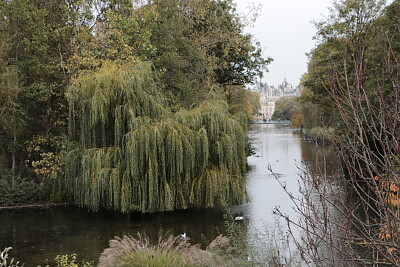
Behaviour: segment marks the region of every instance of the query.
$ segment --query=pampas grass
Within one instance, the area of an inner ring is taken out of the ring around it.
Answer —
[[[162,266],[166,267],[193,266],[205,265],[207,262],[211,262],[212,255],[210,252],[200,249],[199,245],[191,245],[188,238],[183,238],[180,236],[174,236],[168,233],[164,234],[160,233],[157,245],[151,245],[149,237],[138,233],[136,239],[131,236],[116,237],[109,242],[110,247],[104,250],[99,259],[99,267],[118,266]]]

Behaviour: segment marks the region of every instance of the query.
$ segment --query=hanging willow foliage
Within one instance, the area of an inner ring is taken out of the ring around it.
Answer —
[[[70,107],[69,129],[71,138],[76,142],[71,142],[66,158],[66,173],[63,185],[65,189],[77,204],[97,211],[101,207],[127,212],[135,211],[148,212],[182,209],[195,206],[210,207],[242,203],[245,191],[246,152],[245,117],[232,118],[228,112],[228,107],[225,101],[212,98],[193,110],[171,113],[164,105],[150,64],[138,62],[120,66],[107,62],[99,70],[84,73],[74,80],[68,92]]]

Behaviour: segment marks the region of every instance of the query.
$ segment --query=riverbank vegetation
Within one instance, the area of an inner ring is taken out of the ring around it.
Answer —
[[[399,203],[398,199],[400,179],[400,82],[399,62],[400,40],[399,20],[400,14],[400,1],[393,1],[387,6],[381,1],[359,0],[336,1],[328,18],[316,24],[318,45],[311,51],[308,73],[303,77],[303,84],[306,89],[300,98],[304,120],[304,127],[309,130],[319,127],[323,129],[334,129],[331,136],[340,160],[334,177],[328,176],[324,166],[324,156],[320,156],[318,161],[311,165],[308,174],[302,176],[303,188],[303,198],[293,199],[301,216],[300,221],[294,221],[282,214],[292,226],[296,225],[304,230],[305,235],[303,239],[306,244],[298,244],[304,259],[318,266],[357,266],[362,265],[387,266],[398,266],[400,262],[400,230]]]
[[[300,256],[290,250],[289,246],[288,235],[284,233],[283,227],[279,224],[269,225],[255,235],[246,233],[246,225],[234,221],[232,216],[228,215],[226,217],[227,231],[225,236],[221,234],[211,241],[205,249],[201,249],[199,245],[192,245],[189,238],[180,235],[175,237],[168,233],[164,234],[160,233],[158,243],[153,246],[148,237],[139,234],[134,238],[130,236],[119,237],[109,241],[110,247],[105,249],[100,256],[98,266],[200,266],[283,266],[300,267],[302,263]]]
[[[245,25],[252,20],[255,10],[245,19],[238,15],[231,0],[108,1],[42,1],[14,0],[0,2],[0,181],[7,194],[1,194],[0,205],[27,204],[39,202],[70,200],[94,210],[103,207],[127,212],[135,210],[146,212],[187,208],[191,206],[214,206],[238,203],[243,199],[245,162],[248,148],[246,118],[253,114],[254,95],[245,91],[244,86],[262,73],[271,59],[263,59],[259,46],[251,36],[243,32]],[[217,194],[216,185],[224,189]]]
[[[278,99],[275,103],[275,108],[274,112],[272,116],[272,120],[290,120],[294,114],[298,114],[300,113],[299,106],[297,102],[297,98],[285,98],[283,97]]]
[[[290,244],[289,236],[277,219],[274,224],[265,225],[256,232],[248,233],[248,225],[246,221],[237,221],[230,213],[224,216],[226,227],[225,235],[220,234],[212,241],[205,240],[201,244],[192,244],[189,236],[185,234],[174,236],[169,232],[159,231],[157,240],[152,240],[145,234],[138,233],[134,236],[115,237],[109,241],[109,247],[104,249],[97,259],[91,262],[83,260],[76,254],[64,254],[58,255],[42,267],[81,267],[100,266],[104,267],[115,266],[209,266],[286,266],[297,267],[302,266],[300,255],[294,251]],[[30,262],[22,263],[13,258],[12,247],[3,249],[0,259],[0,267],[32,266]]]

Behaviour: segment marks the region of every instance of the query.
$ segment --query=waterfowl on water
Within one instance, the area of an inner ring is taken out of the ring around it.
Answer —
[[[244,219],[244,217],[242,216],[238,216],[233,219],[236,221],[240,221]]]

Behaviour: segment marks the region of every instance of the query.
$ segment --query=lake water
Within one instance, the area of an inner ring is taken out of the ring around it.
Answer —
[[[57,254],[66,254],[77,253],[79,258],[96,262],[102,250],[108,246],[108,241],[115,236],[134,235],[138,232],[146,232],[151,238],[156,239],[160,230],[170,230],[174,235],[185,233],[191,238],[192,243],[198,243],[210,241],[224,231],[224,221],[223,216],[229,209],[198,209],[150,214],[142,214],[138,213],[124,214],[102,210],[97,213],[89,212],[85,209],[69,206],[43,209],[0,210],[0,248],[12,246],[11,256],[22,262],[27,266],[35,266],[41,264],[52,263]],[[314,145],[305,143],[300,135],[294,134],[292,129],[281,125],[253,125],[251,133],[256,150],[256,154],[248,158],[249,171],[248,176],[247,190],[250,202],[229,208],[231,213],[244,216],[251,231],[274,221],[273,210],[276,206],[289,215],[296,216],[292,208],[292,203],[279,184],[278,180],[286,184],[289,191],[298,194],[298,176],[305,161],[315,153]],[[272,168],[273,173],[269,170],[268,165]]]

